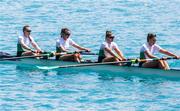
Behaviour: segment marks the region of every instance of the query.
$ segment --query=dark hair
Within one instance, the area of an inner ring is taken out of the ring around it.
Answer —
[[[152,33],[148,33],[147,38],[147,42],[151,39],[157,36],[155,35],[157,34]]]
[[[27,27],[31,27],[29,25],[25,25],[23,28],[23,32],[27,30]]]
[[[67,28],[62,28],[61,31],[61,36],[63,34],[70,35],[71,34],[69,29]]]
[[[106,38],[112,36],[112,34],[113,36],[112,31],[108,31],[107,29],[106,34]]]

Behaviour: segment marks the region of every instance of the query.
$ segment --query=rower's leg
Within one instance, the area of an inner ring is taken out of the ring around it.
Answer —
[[[74,61],[75,61],[79,63],[81,62],[81,58],[79,53],[77,53],[73,55],[74,57]]]
[[[157,61],[149,61],[144,63],[143,62],[142,67],[147,68],[159,68],[159,62]]]
[[[157,66],[161,69],[164,69],[165,71],[165,66],[162,60],[158,60],[159,65]]]
[[[60,56],[60,60],[65,61],[74,61],[74,55],[72,54],[65,54],[67,55]]]
[[[80,62],[80,58],[79,54],[67,54],[62,56],[61,55],[60,60],[65,61],[71,61]]]
[[[169,70],[169,66],[167,62],[164,60],[160,60],[158,61],[159,63],[159,68],[166,70]]]
[[[115,62],[120,61],[114,57],[107,57],[103,59],[102,62]]]
[[[103,59],[102,62],[119,62],[119,60],[117,58],[113,57],[107,57]],[[116,64],[120,66],[123,64],[119,63],[120,64]]]
[[[24,52],[23,51],[22,56],[29,56],[34,55],[34,53],[30,51],[26,51],[28,52]]]
[[[164,63],[166,67],[166,70],[170,70],[169,63],[168,65],[167,61],[164,60]]]

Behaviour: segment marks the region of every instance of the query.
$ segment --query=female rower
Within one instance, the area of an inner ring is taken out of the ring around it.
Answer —
[[[156,43],[156,35],[152,33],[148,33],[147,38],[147,43],[143,44],[140,50],[140,59],[149,59],[158,58],[158,57],[154,55],[157,51],[158,52],[165,54],[169,56],[173,56],[174,57],[179,58],[178,56],[162,48],[158,45]],[[169,68],[169,67],[168,63],[164,60],[158,60],[156,61],[150,61],[140,62],[139,65],[140,67],[151,68],[158,68],[166,70],[170,69]]]
[[[83,50],[89,52],[90,50],[86,48],[80,46],[76,43],[70,38],[71,33],[69,29],[67,28],[62,28],[61,30],[60,37],[57,39],[56,44],[56,52],[58,53],[65,52],[69,52],[69,47],[72,46],[80,50]],[[56,59],[59,60],[68,61],[72,61],[81,62],[81,60],[80,53],[76,52],[78,53],[70,54],[65,54],[61,56],[56,56]]]
[[[113,43],[114,37],[111,31],[106,31],[105,40],[105,42],[103,42],[100,48],[99,53],[98,62],[117,62],[121,61],[126,60],[124,56],[123,55],[123,54],[119,49],[116,43],[114,41]]]
[[[22,35],[18,37],[17,52],[17,56],[23,56],[21,55],[25,56],[30,55],[34,55],[42,52],[41,48],[40,48],[34,40],[32,36],[30,35],[31,31],[31,29],[29,25],[25,25],[23,28],[23,33]],[[30,47],[30,43],[32,46],[35,50],[34,50]]]

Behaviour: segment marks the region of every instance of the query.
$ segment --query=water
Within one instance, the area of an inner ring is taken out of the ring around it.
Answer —
[[[180,55],[179,47],[180,49],[180,12],[180,0],[169,0],[165,1],[157,0],[112,0],[114,1],[104,0],[99,1],[95,0],[48,0],[44,1],[40,0],[18,0],[14,1],[8,0],[0,0],[0,51],[10,52],[12,54],[16,54],[17,33],[20,33],[23,25],[29,24],[32,28],[32,35],[41,47],[49,51],[55,50],[55,40],[59,35],[59,30],[63,27],[67,27],[72,30],[72,38],[79,44],[92,49],[92,52],[97,52],[101,43],[104,39],[104,34],[107,29],[112,30],[116,37],[115,39],[119,47],[127,57],[138,57],[139,49],[142,44],[146,41],[146,36],[148,32],[155,32],[158,37],[158,42],[162,47]],[[43,71],[39,70],[18,68],[16,65],[6,65],[0,64],[0,111],[19,110],[56,110],[67,111],[71,110],[78,111],[108,111],[119,110],[123,111],[146,110],[162,111],[166,110],[173,111],[178,111],[180,108],[180,81],[174,81],[163,78],[143,78],[134,76],[126,77],[110,74],[104,74],[100,72],[86,71],[75,72],[51,71]],[[171,67],[180,67],[180,61],[174,60],[169,62]],[[89,57],[93,59],[97,59],[97,57]]]

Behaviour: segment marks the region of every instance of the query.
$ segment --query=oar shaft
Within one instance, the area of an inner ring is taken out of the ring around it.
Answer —
[[[53,52],[54,56],[59,55],[72,54],[79,53],[83,55],[99,55],[97,53],[85,52],[62,52],[60,53],[54,53]]]
[[[138,62],[142,62],[151,61],[164,60],[176,59],[180,59],[176,57],[165,57],[163,58],[159,58],[147,59],[137,59]]]
[[[113,64],[126,63],[133,63],[133,64],[147,60],[146,61],[148,60],[146,59],[138,59],[140,60],[136,59],[132,59],[132,60],[123,61],[113,62],[107,62],[99,63],[95,63],[81,64],[67,65],[63,66],[59,66],[58,68],[62,68],[75,67],[80,67],[89,66],[102,65],[108,65]],[[170,57],[166,58],[166,60],[171,59],[177,59],[174,57]],[[148,59],[151,60],[160,60],[163,58],[159,59]]]
[[[11,57],[1,58],[0,61],[5,60],[13,60],[17,59],[30,58],[40,57],[47,56],[54,57],[52,56],[62,55],[69,54],[74,54],[74,52],[72,53],[71,52],[65,53],[67,52],[63,53],[64,52],[60,53],[55,53],[49,54],[51,53],[37,55],[26,56],[22,56],[18,57],[14,56]],[[86,52],[79,52],[83,54],[81,55],[96,55],[98,54]]]
[[[40,69],[50,70],[53,69],[64,68],[79,67],[91,66],[102,65],[109,65],[113,64],[126,63],[130,63],[134,64],[147,60],[145,61],[150,60],[161,60],[159,59],[155,58],[157,59],[129,59],[125,61],[111,62],[96,63],[87,63],[75,64],[71,65],[57,66],[51,66],[53,67],[49,66],[44,66],[46,67],[40,66],[36,66]],[[166,59],[166,60],[171,59],[178,59],[180,58],[173,57],[169,57],[167,58]]]
[[[90,66],[103,65],[117,64],[122,63],[131,63],[131,61],[120,61],[116,62],[110,62],[96,63],[91,63],[85,64],[81,63],[81,64],[67,65],[63,66],[59,66],[59,68],[63,68],[74,67],[79,67]]]
[[[4,60],[12,60],[19,59],[30,58],[41,57],[45,56],[49,56],[49,54],[40,54],[42,55],[38,55],[26,56],[14,57],[4,58],[0,59],[1,61]]]

